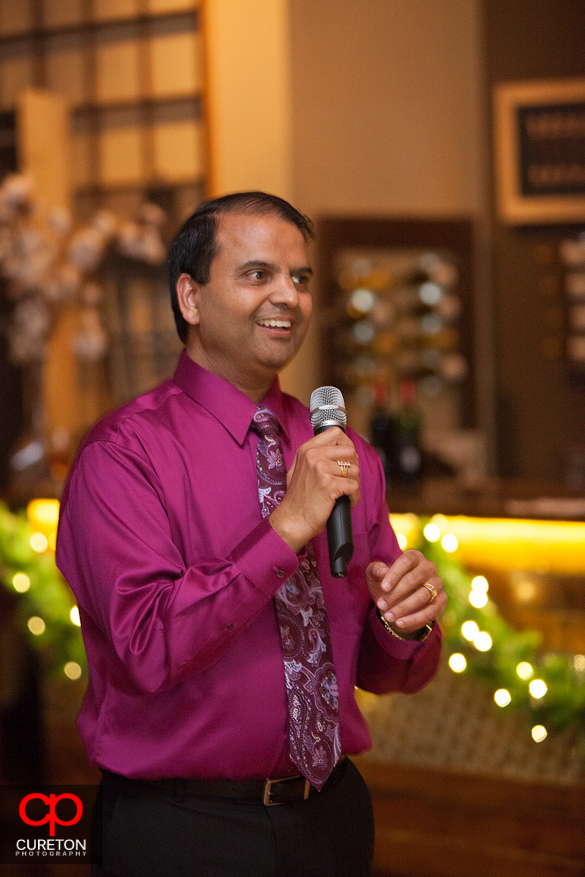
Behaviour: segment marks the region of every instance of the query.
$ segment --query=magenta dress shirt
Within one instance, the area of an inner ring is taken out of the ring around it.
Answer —
[[[168,777],[241,779],[288,775],[290,768],[283,661],[272,596],[298,567],[298,557],[260,515],[255,466],[257,435],[249,429],[256,403],[228,383],[200,367],[183,352],[173,378],[102,419],[84,439],[62,498],[56,561],[78,600],[91,678],[78,723],[91,763],[129,777],[149,779]],[[377,693],[419,690],[439,667],[441,633],[437,624],[426,643],[403,642],[390,635],[376,617],[365,579],[365,568],[373,558],[391,562],[401,553],[388,519],[383,472],[376,451],[350,430],[360,457],[362,497],[353,515],[355,552],[345,580],[330,577],[326,533],[313,540],[331,629],[333,653],[339,683],[341,744],[344,754],[360,753],[371,745],[369,733],[354,696],[355,685]],[[262,402],[279,417],[287,469],[292,464],[296,448],[313,436],[307,409],[297,400],[281,392],[277,380]]]

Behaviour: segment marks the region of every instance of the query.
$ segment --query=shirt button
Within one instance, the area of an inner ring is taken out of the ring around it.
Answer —
[[[279,568],[275,568],[275,571],[277,578],[281,579],[284,578],[285,574],[284,570],[283,570]]]
[[[234,627],[234,623],[232,622],[230,622],[226,624],[226,630],[227,630],[231,631]]]

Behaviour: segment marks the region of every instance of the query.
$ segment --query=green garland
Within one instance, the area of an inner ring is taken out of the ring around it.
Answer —
[[[39,553],[32,548],[30,540],[33,531],[24,512],[13,513],[4,505],[0,503],[0,579],[12,597],[16,622],[34,647],[40,650],[44,666],[50,675],[64,675],[65,666],[73,662],[79,665],[82,675],[87,674],[87,663],[80,630],[71,620],[70,614],[75,599],[55,564],[51,551]],[[18,594],[13,585],[14,576],[20,573],[26,575],[30,582],[29,590]],[[29,630],[28,623],[31,617],[41,618],[45,625],[43,633],[35,635]]]
[[[409,541],[409,547],[418,548],[426,557],[435,562],[449,598],[449,604],[441,622],[444,633],[445,655],[447,661],[453,653],[463,654],[466,662],[465,672],[487,685],[495,692],[503,688],[510,694],[510,703],[503,710],[520,710],[526,715],[531,727],[542,725],[549,734],[573,728],[585,746],[585,658],[571,654],[555,653],[540,649],[541,635],[535,630],[518,631],[503,620],[494,602],[489,600],[483,608],[475,608],[468,600],[472,587],[472,578],[457,560],[455,554],[448,553],[439,542],[429,542],[422,533],[429,519],[419,518],[417,536]],[[486,651],[479,651],[462,633],[462,625],[467,621],[473,621],[492,638],[492,646]],[[543,680],[547,687],[546,694],[540,698],[532,697],[528,684],[535,678]],[[523,679],[518,675],[517,666],[526,661],[535,671],[529,679]],[[494,701],[494,709],[500,709]]]
[[[417,533],[408,546],[419,548],[427,557],[435,562],[449,597],[448,608],[442,620],[444,630],[446,660],[454,653],[462,654],[467,662],[465,671],[493,689],[505,689],[510,695],[510,705],[503,708],[523,710],[532,725],[542,724],[550,734],[573,727],[585,742],[585,658],[579,664],[573,655],[546,652],[539,649],[540,635],[535,631],[517,631],[504,621],[491,599],[482,609],[470,605],[471,577],[453,555],[446,552],[439,542],[429,542],[422,533],[428,520],[419,517]],[[24,512],[14,514],[0,503],[0,578],[14,599],[17,624],[41,652],[48,672],[62,675],[67,662],[77,662],[83,675],[87,675],[87,664],[79,627],[71,622],[70,612],[75,600],[56,566],[51,552],[36,553],[30,543],[32,530]],[[465,621],[473,621],[492,638],[492,647],[486,651],[479,651],[460,632]],[[528,662],[534,669],[534,676],[546,682],[547,691],[544,697],[536,699],[529,692],[529,680],[520,679],[516,669],[520,662]],[[24,573],[30,581],[30,589],[18,595],[12,583],[16,573]],[[36,636],[29,632],[28,621],[33,615],[42,618],[45,624],[44,632]]]

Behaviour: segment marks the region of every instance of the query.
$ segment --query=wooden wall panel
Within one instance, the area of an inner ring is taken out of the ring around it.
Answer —
[[[140,13],[141,11],[139,0],[93,0],[92,6],[93,16],[95,21],[131,17]]]
[[[86,66],[84,53],[76,36],[71,34],[53,36],[47,42],[47,49],[45,61],[45,72],[47,88],[54,91],[67,98],[71,104],[81,103],[87,100]]]
[[[143,162],[141,129],[137,126],[110,126],[101,131],[100,142],[100,165],[101,175],[100,182],[106,186],[134,183],[138,184],[143,180],[142,169]]]
[[[79,24],[83,16],[84,0],[45,0],[42,4],[42,19],[45,26],[52,28],[65,27]]]
[[[199,123],[188,120],[178,121],[158,122],[153,131],[155,159],[155,169],[158,178],[169,182],[192,179],[204,175],[204,167],[202,162],[203,152],[203,132],[202,127]]]
[[[151,79],[150,88],[152,97],[158,98],[191,94],[202,90],[202,70],[200,37],[198,33],[181,31],[156,34],[151,38],[149,47],[150,55]]]
[[[0,109],[15,109],[20,93],[30,86],[33,80],[34,63],[30,54],[22,52],[17,46],[7,46],[0,59]]]
[[[0,3],[0,36],[18,33],[25,31],[32,26],[34,21],[32,0],[20,0],[12,3],[6,2]]]
[[[127,25],[114,31],[108,28],[107,32],[101,34],[97,44],[96,53],[96,99],[102,103],[137,100],[141,96],[140,79],[140,51],[135,28]]]

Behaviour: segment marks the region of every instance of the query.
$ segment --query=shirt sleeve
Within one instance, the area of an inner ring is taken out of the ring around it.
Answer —
[[[56,561],[76,596],[83,620],[92,636],[86,647],[99,649],[101,661],[118,662],[120,678],[129,677],[136,689],[151,693],[169,688],[212,665],[228,648],[236,636],[261,613],[281,585],[296,572],[300,559],[271,528],[267,519],[260,522],[223,558],[207,557],[196,565],[186,567],[171,529],[162,499],[163,493],[159,479],[147,456],[113,442],[101,441],[88,444],[82,451],[71,473],[61,506]]]
[[[386,630],[377,615],[375,605],[372,600],[366,620],[360,646],[357,673],[357,683],[360,688],[378,694],[400,691],[406,693],[413,693],[424,687],[433,677],[439,668],[441,653],[442,633],[439,625],[436,621],[430,636],[422,643],[415,640],[401,640]],[[390,566],[400,554],[397,539],[390,522],[390,516],[385,496],[386,489],[384,473],[378,456],[369,446],[360,457],[360,470],[362,474],[362,495],[372,501],[369,528],[371,560],[381,560]]]
[[[358,687],[376,694],[384,694],[394,691],[413,693],[423,688],[435,675],[439,667],[441,652],[442,634],[439,624],[435,622],[433,629],[424,643],[411,640],[400,640],[386,631],[372,607],[362,639],[358,669]]]

